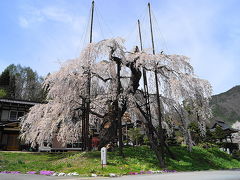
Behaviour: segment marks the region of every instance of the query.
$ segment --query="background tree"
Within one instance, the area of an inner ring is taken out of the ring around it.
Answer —
[[[5,69],[0,76],[0,92],[1,90],[0,95],[0,97],[7,97],[9,94],[10,76],[10,73],[8,69]]]
[[[3,71],[0,77],[0,87],[1,87],[6,90],[7,96],[5,97],[16,99],[28,100],[35,101],[42,101],[44,98],[44,91],[41,85],[42,81],[43,83],[43,78],[39,76],[38,76],[37,72],[35,72],[29,67],[22,67],[21,65],[17,65],[11,64]]]
[[[187,129],[190,122],[197,119],[202,126],[209,115],[208,100],[211,94],[211,87],[207,81],[199,79],[194,75],[192,66],[190,65],[187,57],[178,55],[170,55],[160,54],[152,55],[145,52],[140,52],[136,49],[132,52],[126,52],[121,38],[113,39],[104,40],[97,43],[91,43],[83,50],[79,58],[68,61],[63,65],[59,71],[51,75],[44,81],[44,85],[48,87],[48,103],[35,105],[21,123],[21,138],[32,145],[41,144],[46,141],[50,143],[55,135],[60,142],[67,143],[74,141],[78,141],[81,136],[81,128],[85,109],[83,102],[89,97],[86,88],[89,81],[88,74],[91,73],[90,120],[90,124],[94,122],[97,117],[101,126],[100,133],[101,142],[100,147],[105,145],[117,138],[117,129],[122,128],[118,120],[122,118],[125,112],[129,112],[133,121],[140,120],[144,126],[150,144],[160,162],[160,166],[164,167],[164,154],[169,151],[161,131],[157,130],[157,126],[159,126],[159,106],[157,103],[156,88],[159,87],[161,106],[160,113],[163,115],[162,122],[166,113],[174,122],[165,122],[168,133],[172,131],[168,123],[178,123],[183,131],[188,143],[191,143],[190,139],[190,134]],[[149,95],[151,110],[151,120],[149,118],[146,107],[146,97],[142,85],[142,67],[146,70],[147,78],[149,86]],[[186,109],[184,103],[189,100],[189,104],[193,110],[190,118],[189,113]],[[157,78],[158,83],[155,83],[153,76]]]
[[[141,134],[141,128],[131,128],[130,130],[129,128],[128,134],[129,138],[133,144],[134,145],[139,145],[140,142],[143,141],[143,136],[145,135]]]
[[[0,98],[3,98],[7,96],[7,94],[5,90],[4,89],[0,89]]]
[[[8,68],[6,68],[2,73],[0,76],[0,86],[8,86],[10,82],[10,73]]]

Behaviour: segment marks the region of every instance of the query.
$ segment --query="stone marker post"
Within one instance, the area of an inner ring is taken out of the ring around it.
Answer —
[[[102,149],[101,147],[101,162],[102,166],[106,166],[107,164],[107,150],[104,146]]]

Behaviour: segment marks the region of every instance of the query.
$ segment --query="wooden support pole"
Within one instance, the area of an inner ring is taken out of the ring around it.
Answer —
[[[158,80],[157,74],[157,70],[156,68],[154,72],[155,76],[156,92],[157,103],[158,107],[158,115],[159,127],[159,131],[158,131],[160,138],[159,140],[160,144],[159,150],[161,155],[162,162],[160,162],[160,164],[163,168],[165,166],[164,163],[164,145],[165,147],[164,136],[162,126],[162,119],[161,106],[159,93]],[[155,55],[154,37],[153,32],[152,22],[151,11],[151,7],[150,3],[148,3],[149,17],[150,27],[151,33],[152,47],[153,55]]]
[[[87,92],[86,104],[85,123],[85,146],[87,151],[89,151],[91,148],[90,140],[89,135],[89,122],[90,110],[90,106],[91,90],[91,76],[90,67],[90,63],[88,64],[87,81],[87,87],[86,94]],[[89,42],[92,43],[93,28],[94,8],[94,1],[92,1],[91,16],[91,22],[90,33],[90,37]]]
[[[151,113],[150,106],[149,95],[148,86],[146,72],[145,68],[143,66],[142,71],[143,76],[144,88],[144,97],[145,95],[144,99],[145,97],[146,109],[147,117],[149,118],[149,122],[151,122]],[[143,50],[143,46],[142,39],[141,31],[140,20],[138,20],[138,24],[139,36],[141,51]]]
[[[138,20],[138,26],[139,34],[140,46],[140,50],[143,51],[143,47],[142,38],[141,31],[140,20]]]
[[[91,21],[90,34],[90,43],[92,43],[92,37],[93,31],[93,27],[94,13],[94,5],[95,5],[94,1],[92,1],[92,5],[91,16]]]
[[[153,31],[152,22],[151,11],[151,7],[150,3],[148,3],[149,17],[150,27],[151,33],[152,47],[153,54],[155,55],[155,49],[154,40]]]
[[[86,150],[86,136],[85,138],[86,132],[86,125],[85,127],[86,121],[86,113],[85,115],[86,111],[85,113],[86,107],[85,106],[86,104],[85,99],[82,99],[82,107],[83,105],[82,109],[83,113],[82,111],[82,147],[83,149],[81,150]]]
[[[117,100],[117,104],[116,106],[117,110],[117,114],[118,128],[118,133],[119,149],[119,154],[122,156],[124,156],[123,151],[123,147],[122,126],[121,111],[119,108],[119,104]],[[120,93],[121,89],[120,90],[121,86],[120,76],[121,66],[121,62],[119,62],[121,61],[117,62],[117,95],[119,100],[120,96],[119,98]]]

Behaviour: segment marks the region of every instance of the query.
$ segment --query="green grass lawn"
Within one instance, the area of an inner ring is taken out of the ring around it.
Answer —
[[[101,175],[106,175],[110,173],[115,173],[120,175],[127,174],[130,172],[136,172],[152,170],[161,170],[158,166],[158,162],[153,152],[146,146],[140,147],[130,147],[124,149],[125,158],[120,157],[117,152],[108,152],[108,165],[102,169],[100,162],[100,152],[78,152],[56,153],[30,153],[0,152],[0,171],[19,171],[23,173],[30,171],[50,170],[52,171],[69,173],[70,172],[77,172],[81,175],[87,176],[93,173]],[[205,149],[198,147],[194,147],[191,153],[187,151],[186,147],[172,147],[171,149],[176,156],[176,160],[168,158],[166,159],[167,169],[171,170],[184,171],[204,170],[215,169],[223,169],[240,168],[240,161],[234,159],[229,155],[217,149]]]

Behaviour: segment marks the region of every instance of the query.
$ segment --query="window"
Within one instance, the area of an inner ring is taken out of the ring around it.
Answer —
[[[20,112],[16,111],[10,111],[9,121],[16,121],[25,114],[23,113],[25,112],[18,111]]]
[[[67,148],[82,148],[83,145],[82,142],[75,142],[77,143],[73,143],[67,144]]]
[[[17,111],[10,111],[9,121],[16,121],[17,119]]]
[[[9,115],[9,111],[7,110],[2,110],[1,117],[1,121],[8,121]]]
[[[24,112],[19,111],[17,115],[17,119],[18,119],[23,116],[24,116]]]
[[[3,134],[2,137],[2,142],[0,144],[8,145],[7,144],[8,138],[7,134]]]

